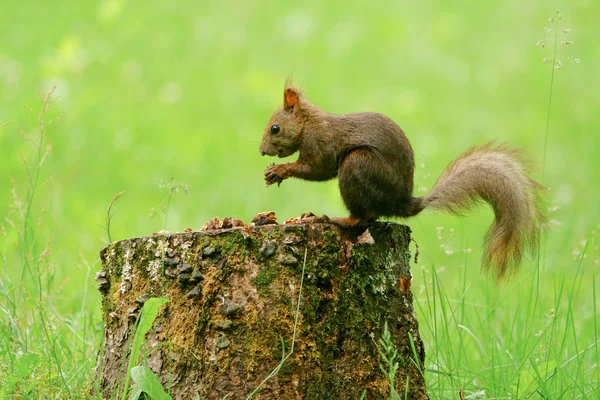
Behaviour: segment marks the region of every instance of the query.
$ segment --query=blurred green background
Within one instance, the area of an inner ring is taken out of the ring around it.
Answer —
[[[148,235],[163,228],[161,217],[150,219],[150,213],[167,195],[153,180],[173,178],[192,186],[188,196],[178,195],[171,204],[167,229],[180,232],[186,227],[198,229],[211,217],[235,216],[247,222],[259,211],[274,210],[280,221],[308,211],[333,216],[346,215],[335,181],[320,183],[287,180],[279,187],[264,187],[263,170],[275,160],[259,156],[258,148],[264,126],[281,101],[283,82],[291,74],[312,102],[333,113],[376,111],[390,116],[405,130],[417,155],[416,194],[425,193],[449,162],[470,146],[497,139],[525,148],[537,162],[536,177],[547,186],[552,227],[545,240],[542,264],[549,272],[569,275],[583,239],[590,237],[599,224],[598,189],[600,182],[600,94],[598,37],[600,12],[597,1],[411,2],[370,1],[359,4],[342,1],[277,2],[273,1],[100,1],[3,1],[0,7],[0,123],[11,122],[0,130],[0,215],[11,215],[11,179],[21,185],[26,176],[18,153],[30,151],[19,130],[32,133],[37,124],[22,105],[39,110],[39,97],[55,84],[57,97],[48,116],[64,114],[62,120],[47,131],[53,150],[43,170],[44,178],[53,177],[37,198],[38,238],[52,241],[56,278],[66,310],[79,308],[82,282],[94,284],[84,264],[98,270],[97,252],[108,243],[102,226],[108,204],[117,192],[127,191],[114,207],[112,239]],[[454,271],[467,257],[478,267],[483,235],[493,215],[486,207],[464,219],[427,212],[409,221],[421,250],[420,265],[448,266],[443,275],[452,282]],[[541,61],[553,53],[553,33],[543,33],[558,7],[562,12],[556,53],[563,66],[555,71],[545,169],[541,176],[552,66]],[[476,286],[494,284],[473,267],[468,279]],[[590,268],[599,266],[595,249],[589,248]],[[98,295],[91,290],[93,313],[98,319]],[[545,49],[535,45],[540,39],[549,41]],[[581,63],[570,62],[568,56],[579,58]],[[564,40],[574,42],[569,46],[559,44]]]

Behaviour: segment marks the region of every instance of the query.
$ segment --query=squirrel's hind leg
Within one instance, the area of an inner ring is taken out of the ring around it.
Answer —
[[[350,217],[344,220],[351,223],[356,221],[371,222],[376,220],[381,216],[391,216],[397,214],[397,200],[402,189],[401,179],[391,166],[371,151],[367,149],[356,149],[348,154],[341,162],[338,173],[340,192],[343,200],[350,213]]]

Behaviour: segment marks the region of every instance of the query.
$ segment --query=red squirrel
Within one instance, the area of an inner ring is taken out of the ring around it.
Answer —
[[[268,186],[291,177],[312,181],[325,181],[338,177],[341,196],[351,216],[345,218],[322,218],[343,227],[365,225],[383,216],[404,218],[414,216],[426,208],[441,209],[460,216],[482,200],[491,205],[496,219],[486,234],[482,266],[484,270],[493,269],[499,280],[508,275],[520,264],[525,248],[535,252],[540,228],[545,219],[541,203],[541,185],[529,177],[528,164],[521,150],[491,143],[469,149],[446,168],[429,193],[422,197],[413,197],[414,153],[409,141],[400,127],[389,118],[379,113],[365,112],[337,115],[326,112],[303,97],[302,91],[286,82],[282,106],[275,111],[265,129],[259,154],[284,158],[299,152],[298,161],[270,166],[265,170],[265,179]]]

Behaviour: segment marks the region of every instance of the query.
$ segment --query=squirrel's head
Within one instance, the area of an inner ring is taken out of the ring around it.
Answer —
[[[302,93],[300,89],[291,87],[286,84],[284,91],[283,105],[271,116],[270,120],[265,129],[260,147],[260,155],[277,156],[281,158],[290,156],[296,152],[300,144],[304,101],[301,97]]]

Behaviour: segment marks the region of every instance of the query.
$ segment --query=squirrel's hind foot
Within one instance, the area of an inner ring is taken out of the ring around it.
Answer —
[[[370,223],[375,220],[369,220],[355,217],[351,216],[342,218],[339,217],[331,218],[326,215],[321,216],[316,218],[314,222],[321,223],[330,223],[342,228],[347,228],[345,229],[360,227],[366,227]]]

